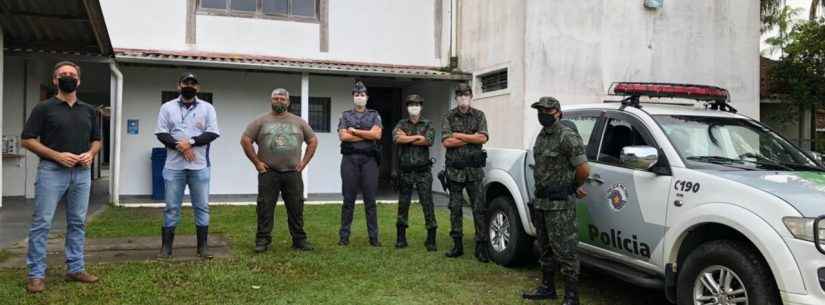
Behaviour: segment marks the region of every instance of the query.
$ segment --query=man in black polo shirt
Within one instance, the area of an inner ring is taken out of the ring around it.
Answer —
[[[29,235],[27,261],[29,271],[27,289],[31,294],[45,291],[46,257],[47,238],[58,203],[65,194],[66,206],[67,228],[65,238],[65,251],[67,267],[66,280],[87,283],[97,282],[98,278],[85,272],[84,249],[86,213],[89,201],[91,182],[91,172],[90,167],[101,146],[101,138],[100,131],[96,123],[96,108],[77,99],[76,90],[80,83],[80,68],[72,62],[61,62],[55,65],[52,82],[58,89],[58,95],[37,105],[32,111],[22,133],[22,146],[40,157],[36,182],[34,211]]]

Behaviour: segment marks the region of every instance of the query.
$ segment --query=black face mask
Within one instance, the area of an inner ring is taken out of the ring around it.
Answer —
[[[551,115],[543,112],[539,112],[538,115],[538,119],[541,125],[545,127],[549,127],[553,125],[557,120],[554,115]]]
[[[70,93],[74,92],[77,88],[78,84],[78,80],[75,78],[67,76],[63,76],[58,79],[58,87],[61,92]]]
[[[186,86],[188,87],[181,87],[181,94],[183,97],[183,98],[188,100],[193,98],[196,96],[197,92],[197,91],[194,87],[190,87]]]

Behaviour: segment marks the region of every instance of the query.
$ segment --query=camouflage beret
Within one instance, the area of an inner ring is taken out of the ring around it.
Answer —
[[[464,83],[459,83],[455,90],[455,93],[467,93],[472,94],[472,90],[470,86],[468,84]]]
[[[412,94],[412,95],[407,96],[406,101],[405,99],[406,104],[415,103],[419,104],[423,104],[424,101],[422,97],[416,94]]]
[[[552,97],[550,97],[544,96],[546,97],[542,97],[536,102],[535,102],[530,106],[533,108],[539,109],[540,108],[549,109],[553,109],[554,108],[560,110],[561,110],[560,102],[556,99]]]

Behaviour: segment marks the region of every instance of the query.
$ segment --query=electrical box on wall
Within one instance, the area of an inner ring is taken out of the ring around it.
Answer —
[[[19,143],[20,141],[19,136],[7,135],[2,135],[2,154],[7,155],[19,155]]]
[[[649,9],[658,9],[662,7],[663,7],[663,1],[665,0],[644,0],[644,6]]]

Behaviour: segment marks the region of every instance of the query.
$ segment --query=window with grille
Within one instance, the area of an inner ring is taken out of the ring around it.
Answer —
[[[241,17],[252,17],[285,19],[308,20],[318,20],[318,0],[200,0],[199,11],[207,14],[232,16]]]
[[[503,69],[489,73],[479,76],[481,83],[481,89],[482,93],[484,93],[507,89],[508,87],[508,69]]]
[[[331,108],[331,98],[327,97],[309,97],[309,118],[308,122],[315,133],[316,132],[330,132]],[[290,96],[290,104],[289,111],[297,116],[301,115],[301,96]]]

